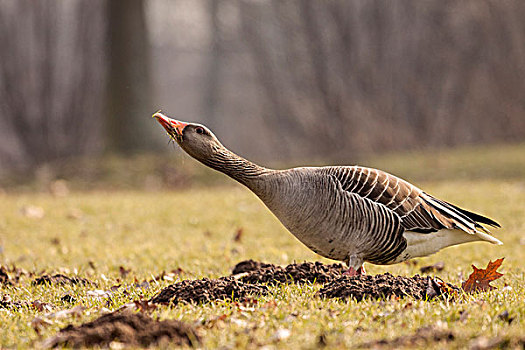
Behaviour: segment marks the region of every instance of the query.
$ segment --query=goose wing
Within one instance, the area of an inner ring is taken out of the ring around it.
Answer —
[[[382,205],[394,212],[400,217],[402,226],[405,230],[426,233],[436,232],[441,229],[459,229],[471,234],[476,234],[486,230],[480,223],[496,227],[500,227],[498,223],[488,218],[465,210],[431,196],[415,186],[395,176],[379,170],[365,167],[354,166],[352,167],[329,167],[327,171],[339,181],[343,190],[360,196]]]

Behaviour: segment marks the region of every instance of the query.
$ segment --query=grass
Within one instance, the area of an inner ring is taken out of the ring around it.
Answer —
[[[183,268],[182,278],[216,277],[228,274],[237,262],[247,259],[283,264],[304,260],[330,262],[308,250],[283,228],[254,195],[237,184],[210,187],[177,189],[166,192],[119,190],[73,191],[64,196],[54,196],[46,192],[8,191],[0,195],[0,260],[3,266],[14,264],[29,271],[78,275],[96,282],[99,286],[32,286],[29,275],[13,286],[1,286],[1,293],[16,301],[32,302],[38,300],[51,304],[55,311],[82,305],[87,308],[81,317],[56,319],[38,335],[30,324],[33,319],[46,313],[31,307],[0,309],[0,347],[5,348],[31,348],[38,339],[49,337],[68,324],[78,324],[98,317],[104,308],[112,310],[138,298],[149,298],[168,285],[169,281],[154,282],[146,289],[135,285],[135,281],[149,280],[163,271]],[[373,274],[385,272],[409,276],[418,273],[421,266],[444,260],[446,268],[435,275],[458,286],[470,273],[472,264],[484,268],[489,260],[506,257],[501,270],[505,275],[494,283],[498,290],[463,297],[459,300],[418,301],[411,299],[354,302],[350,301],[323,300],[315,296],[320,286],[312,285],[272,287],[270,295],[259,297],[255,306],[224,302],[201,305],[180,305],[174,308],[161,307],[152,313],[162,319],[178,319],[199,325],[204,348],[269,346],[279,348],[317,348],[321,339],[330,348],[349,348],[368,341],[411,334],[423,326],[437,326],[453,330],[455,337],[451,347],[464,349],[478,336],[507,338],[511,343],[521,336],[525,327],[525,235],[525,145],[490,149],[470,149],[438,154],[398,155],[370,160],[369,164],[400,174],[409,180],[417,179],[419,185],[434,195],[496,219],[504,227],[494,232],[506,245],[498,246],[482,243],[474,243],[448,248],[430,257],[418,259],[416,264],[401,264],[384,267],[367,264],[367,272]],[[124,286],[110,300],[93,298],[87,291],[97,289],[107,290],[118,283]],[[36,205],[44,210],[44,218],[32,218],[22,214],[20,209]],[[497,316],[505,310],[515,319],[510,324]],[[65,293],[74,296],[77,302],[71,304],[60,300]],[[439,159],[435,177],[427,159]],[[232,239],[238,228],[244,228],[240,243]],[[290,336],[279,339],[277,330],[290,330]],[[119,266],[132,270],[126,277],[121,277]],[[430,343],[424,346],[430,348],[442,348],[444,344]]]

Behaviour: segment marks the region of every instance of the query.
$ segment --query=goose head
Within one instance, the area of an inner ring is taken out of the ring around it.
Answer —
[[[153,116],[164,128],[170,137],[175,140],[184,151],[198,160],[204,161],[214,157],[223,147],[219,140],[216,137],[208,128],[201,124],[184,122],[173,119],[157,111]]]

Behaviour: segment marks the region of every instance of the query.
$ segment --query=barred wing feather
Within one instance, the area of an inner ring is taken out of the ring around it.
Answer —
[[[426,233],[435,232],[442,229],[459,229],[471,234],[477,233],[481,230],[487,232],[480,223],[486,224],[495,227],[500,227],[498,223],[488,218],[465,210],[430,195],[413,185],[395,176],[379,170],[365,167],[354,166],[352,167],[330,167],[330,173],[336,177],[341,184],[342,189],[381,204],[397,214],[401,219],[401,225],[405,230]]]

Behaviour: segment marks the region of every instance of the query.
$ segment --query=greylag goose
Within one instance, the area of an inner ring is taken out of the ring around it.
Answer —
[[[324,257],[345,262],[349,266],[348,275],[364,274],[363,262],[385,265],[402,262],[412,258],[430,255],[445,247],[473,241],[484,241],[500,245],[501,241],[492,236],[481,224],[500,227],[498,223],[486,217],[460,208],[445,201],[436,198],[404,180],[380,170],[357,166],[302,167],[283,170],[274,170],[262,167],[241,157],[224,147],[212,132],[203,125],[178,121],[157,112],[153,116],[186,153],[204,164],[233,178],[253,191],[288,230],[311,250]]]

